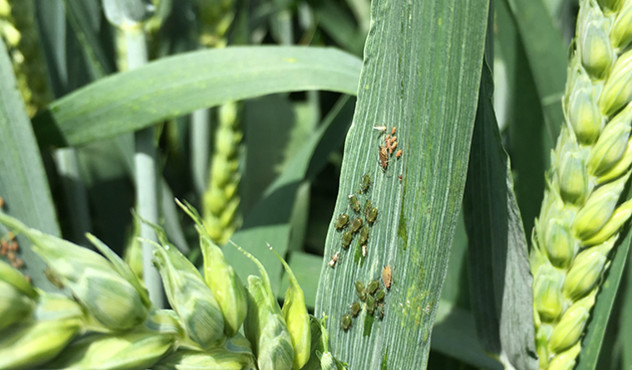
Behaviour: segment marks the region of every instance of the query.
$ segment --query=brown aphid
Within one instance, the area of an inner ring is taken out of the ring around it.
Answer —
[[[394,125],[391,130],[391,135],[395,135],[396,131],[396,127]]]
[[[402,155],[402,151],[400,148],[396,153],[395,155],[397,159],[398,158],[399,159]]]
[[[379,156],[380,166],[382,167],[383,171],[386,171],[388,166],[388,151],[386,146],[385,145],[381,145],[379,149]]]
[[[18,269],[22,268],[24,266],[24,262],[23,260],[19,258],[15,258],[15,259],[12,263],[13,267],[14,267]]]
[[[17,242],[15,241],[10,241],[8,245],[8,250],[13,251],[18,251],[19,246]]]
[[[334,254],[329,262],[329,266],[332,268],[334,268],[339,258],[340,252],[336,252],[336,254]]]
[[[4,200],[0,195],[0,208],[3,208],[4,206]]]
[[[403,175],[401,174],[399,175],[398,176],[399,180],[402,181]]]
[[[392,282],[392,271],[390,265],[388,265],[382,269],[382,279],[384,283],[384,286],[389,290]]]

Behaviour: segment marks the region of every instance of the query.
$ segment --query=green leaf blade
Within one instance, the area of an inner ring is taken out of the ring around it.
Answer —
[[[346,195],[358,192],[361,177],[367,172],[372,178],[371,190],[361,200],[370,199],[379,212],[375,225],[371,227],[365,263],[354,263],[352,253],[356,240],[347,252],[340,248],[341,233],[335,231],[332,223],[327,237],[325,257],[341,252],[339,264],[332,270],[327,259],[323,262],[315,313],[329,315],[330,342],[334,355],[354,368],[422,368],[426,367],[432,327],[447,266],[447,261],[465,184],[469,149],[477,101],[488,7],[488,3],[464,4],[460,2],[418,2],[395,4],[376,0],[372,5],[372,28],[367,39],[356,114],[346,141],[339,192],[334,217],[341,213],[352,214]],[[374,320],[370,336],[363,336],[366,310],[362,311],[347,332],[339,328],[340,318],[347,313],[355,297],[354,281],[358,280],[366,285],[369,280],[380,279],[382,270],[388,264],[392,269],[393,283],[387,295],[384,321]],[[397,126],[398,148],[404,150],[401,159],[391,156],[385,172],[378,162],[378,148],[386,137],[372,128],[380,125]]]
[[[230,47],[225,49],[196,51],[162,59],[137,69],[107,77],[52,103],[47,113],[37,117],[38,137],[43,144],[62,146],[75,146],[147,127],[159,121],[192,112],[197,109],[218,105],[224,102],[245,99],[278,92],[310,90],[328,90],[352,94],[356,93],[360,61],[352,55],[330,48],[284,47]]]

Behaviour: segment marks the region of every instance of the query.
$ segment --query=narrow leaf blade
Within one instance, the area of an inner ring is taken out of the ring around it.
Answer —
[[[431,334],[464,187],[479,84],[488,7],[487,2],[465,3],[457,1],[429,2],[400,2],[372,1],[372,25],[367,42],[355,116],[346,140],[341,177],[334,218],[343,213],[358,217],[349,206],[348,194],[356,194],[363,203],[368,198],[378,210],[377,220],[371,228],[365,262],[355,262],[356,238],[347,252],[341,248],[341,232],[336,232],[332,220],[327,237],[325,257],[340,252],[339,263],[332,269],[327,258],[323,261],[315,312],[328,314],[331,346],[334,355],[354,368],[420,369],[426,367]],[[370,280],[381,279],[382,269],[389,264],[392,270],[392,285],[385,299],[385,318],[373,320],[364,309],[346,332],[339,326],[356,297],[354,282],[359,281],[366,285]],[[393,154],[384,170],[378,161],[379,144],[384,144],[386,135],[372,128],[379,125],[397,126],[398,147],[404,151],[398,161]],[[368,193],[359,194],[360,179],[368,173],[373,182]]]

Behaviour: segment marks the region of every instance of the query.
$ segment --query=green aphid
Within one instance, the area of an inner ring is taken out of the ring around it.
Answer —
[[[376,280],[372,280],[368,285],[366,291],[370,294],[374,294],[377,290],[379,287],[379,282]]]
[[[368,174],[364,174],[361,180],[360,189],[360,193],[366,193],[370,186],[370,181],[371,183],[370,177]]]
[[[356,301],[351,306],[351,316],[353,317],[357,317],[362,307],[360,303]]]
[[[378,289],[374,295],[375,298],[377,302],[383,301],[383,300],[385,296],[385,291],[381,289]]]
[[[354,194],[350,194],[352,195],[349,195],[349,202],[352,209],[357,213],[359,213],[361,209],[361,206],[359,201],[355,195]]]
[[[370,199],[367,199],[365,203],[365,205],[363,210],[366,217],[367,212],[372,208],[372,203]]]
[[[344,315],[341,320],[340,327],[345,331],[347,331],[351,326],[352,321],[351,320],[351,316],[349,315]]]
[[[350,231],[355,234],[356,233],[359,231],[363,224],[363,222],[361,218],[356,218],[351,222]]]
[[[360,230],[359,243],[361,245],[366,245],[369,235],[369,227],[370,226],[366,225]]]
[[[349,216],[346,214],[341,214],[337,219],[334,226],[335,226],[336,230],[341,230],[347,226],[349,220]]]
[[[373,207],[366,209],[365,210],[365,217],[367,221],[369,224],[373,224],[377,218],[378,212],[377,208]]]
[[[355,283],[355,287],[357,294],[358,298],[362,301],[365,301],[366,297],[366,294],[364,286],[360,281],[356,281]]]
[[[343,234],[342,239],[342,247],[343,249],[347,249],[351,243],[353,239],[354,235],[351,231],[347,231]]]
[[[377,305],[375,299],[370,295],[368,295],[366,299],[366,303],[367,311],[370,315],[373,315],[375,311]]]
[[[378,319],[382,320],[384,316],[384,305],[383,303],[379,303],[377,309],[377,315]]]

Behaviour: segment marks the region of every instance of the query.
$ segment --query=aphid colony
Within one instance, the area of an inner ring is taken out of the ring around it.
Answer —
[[[359,194],[353,194],[349,195],[349,205],[352,211],[352,218],[346,213],[340,214],[333,225],[337,231],[342,232],[341,243],[341,247],[346,251],[353,241],[356,235],[358,235],[358,242],[362,252],[362,257],[366,257],[367,253],[367,244],[369,237],[370,226],[376,221],[378,213],[377,208],[372,205],[371,200],[367,198],[362,206],[358,196],[368,192],[371,182],[370,176],[366,174],[361,178]],[[340,257],[340,252],[336,252],[329,262],[329,266],[334,268]]]
[[[384,319],[384,301],[386,294],[386,290],[381,288],[379,280],[371,280],[365,288],[363,283],[359,281],[355,281],[355,288],[357,296],[359,300],[352,303],[349,312],[341,318],[340,327],[346,331],[352,326],[352,319],[357,317],[363,309],[366,310],[367,314],[380,320]],[[387,266],[389,270],[390,272],[390,266]]]
[[[19,250],[19,246],[17,240],[15,240],[15,235],[11,232],[8,232],[5,236],[0,237],[0,256],[6,256],[13,267],[17,269],[24,267],[24,262],[21,258],[17,256]],[[4,204],[4,199],[0,196],[0,208],[3,208]]]
[[[401,149],[397,149],[398,145],[397,136],[395,136],[397,127],[393,126],[389,134],[386,135],[385,140],[383,144],[379,146],[378,156],[380,165],[385,172],[388,167],[390,157],[395,153],[395,158],[400,159],[403,153]],[[373,128],[382,132],[386,132],[386,126],[376,126]]]

